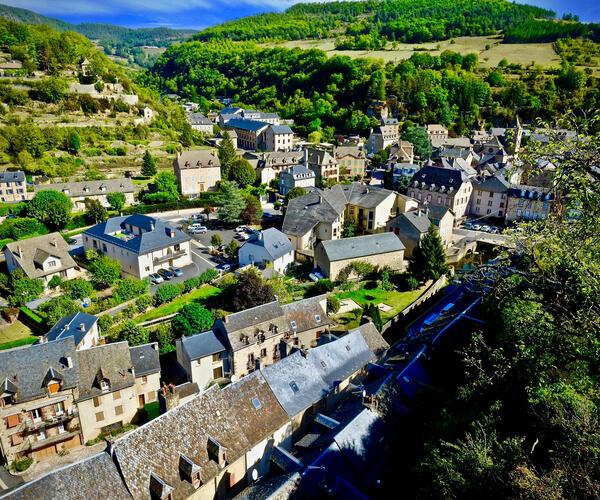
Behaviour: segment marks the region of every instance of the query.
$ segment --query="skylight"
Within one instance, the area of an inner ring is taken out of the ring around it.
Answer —
[[[299,389],[295,381],[291,381],[290,384],[289,384],[293,392],[295,393],[299,392]]]
[[[261,404],[260,400],[256,397],[255,397],[251,400],[256,410],[260,409],[262,405]]]
[[[323,368],[327,368],[327,366],[325,362],[326,361],[321,361],[321,364]]]
[[[291,324],[292,328],[295,328],[293,329],[297,328],[297,325],[295,321],[291,321]]]
[[[318,322],[322,321],[321,320],[320,315],[315,315],[315,320]]]
[[[351,348],[349,344],[345,346],[346,350],[349,351],[351,350]]]

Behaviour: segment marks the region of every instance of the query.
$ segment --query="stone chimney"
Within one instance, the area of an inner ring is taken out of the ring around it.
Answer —
[[[162,394],[165,402],[166,412],[178,406],[180,398],[178,393],[172,383],[167,386],[163,384],[162,390]]]
[[[17,253],[20,258],[23,258],[23,253],[22,248],[19,244],[17,247]]]
[[[80,323],[80,331],[83,331],[81,332],[85,331],[85,323]]]
[[[305,148],[304,151],[304,155],[303,162],[304,166],[308,168],[309,160],[309,153],[307,148]]]

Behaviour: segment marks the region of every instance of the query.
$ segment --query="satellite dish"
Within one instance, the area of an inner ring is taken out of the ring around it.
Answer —
[[[233,383],[237,381],[237,379],[236,375],[232,375],[231,378],[231,382]]]
[[[258,479],[258,471],[255,469],[253,469],[252,472],[252,480],[255,481]]]

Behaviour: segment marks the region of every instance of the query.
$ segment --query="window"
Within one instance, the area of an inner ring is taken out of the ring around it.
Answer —
[[[349,344],[345,346],[345,347],[347,351],[351,351],[351,347]]]
[[[113,400],[121,399],[119,398],[121,397],[120,390],[118,390],[113,393]]]
[[[315,318],[316,322],[320,322],[321,320],[320,315],[317,315],[316,313]]]
[[[38,407],[31,412],[33,422],[36,423],[41,422],[42,418],[41,411]]]
[[[322,367],[326,369],[327,367],[326,363],[324,362],[326,361],[321,361],[321,363]]]
[[[261,357],[266,357],[267,355],[267,350],[266,348],[262,348],[260,354]]]
[[[488,206],[492,206],[493,205],[493,201],[491,200],[488,201]]]
[[[293,392],[295,393],[299,392],[299,389],[295,381],[291,381],[289,384]]]
[[[15,446],[24,442],[24,438],[22,433],[16,433],[18,434],[13,434],[11,437],[11,442],[12,446]]]
[[[20,415],[18,414],[13,414],[15,415],[11,415],[6,418],[6,424],[8,428],[11,428],[16,426],[20,424]]]
[[[115,415],[122,415],[123,413],[123,406],[121,405],[115,407]]]
[[[62,402],[60,402],[55,405],[55,413],[58,417],[59,416],[64,414],[64,403]]]
[[[101,405],[102,399],[101,401],[101,396],[97,396],[93,398],[94,406],[95,407],[97,407]]]
[[[486,213],[489,214],[491,213],[491,209],[487,209]]]
[[[65,432],[66,432],[64,425],[64,423],[60,423],[57,427],[58,429],[58,433],[61,434]]]
[[[257,397],[253,397],[251,401],[252,401],[253,405],[254,406],[256,410],[260,409],[262,405],[261,405],[260,401]]]
[[[43,429],[39,431],[38,432],[36,435],[36,440],[39,441],[46,439],[45,429],[44,431]]]
[[[52,394],[57,393],[60,389],[60,384],[57,382],[53,382],[49,384],[48,387],[50,394]]]
[[[11,406],[13,403],[13,397],[14,396],[10,395],[2,398],[1,399],[2,406],[5,407]]]
[[[103,391],[108,390],[109,390],[110,386],[107,380],[102,380],[100,386],[101,384],[101,388]]]
[[[489,192],[489,197],[493,197],[494,193],[493,195],[493,192]]]
[[[104,416],[103,412],[99,412],[95,414],[96,422],[100,422],[104,420]]]
[[[56,267],[56,263],[57,264],[55,260],[50,260],[52,261],[48,261],[48,266],[51,267]]]
[[[524,202],[523,200],[519,200],[518,205],[519,206],[523,206]]]
[[[481,204],[481,199],[478,198],[476,201],[477,206],[478,205]]]
[[[141,382],[142,384],[146,384],[147,382],[147,376],[142,376],[141,378]]]

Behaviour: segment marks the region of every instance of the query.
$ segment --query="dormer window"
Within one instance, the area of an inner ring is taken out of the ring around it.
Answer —
[[[110,389],[110,384],[108,380],[104,379],[100,381],[100,384],[101,390],[106,391]]]
[[[291,381],[289,384],[291,388],[294,393],[298,393],[299,391],[299,389],[295,381]]]
[[[56,393],[60,391],[60,383],[56,381],[53,381],[48,384],[48,389],[50,394],[52,394]]]
[[[315,320],[316,322],[320,322],[321,320],[321,319],[320,315],[315,314]]]
[[[64,188],[63,191],[64,194],[69,194],[69,190],[68,188]]]
[[[216,463],[221,467],[225,467],[227,464],[227,460],[225,451],[225,447],[223,446],[217,441],[209,436],[207,444],[207,452],[210,460],[214,461]]]

